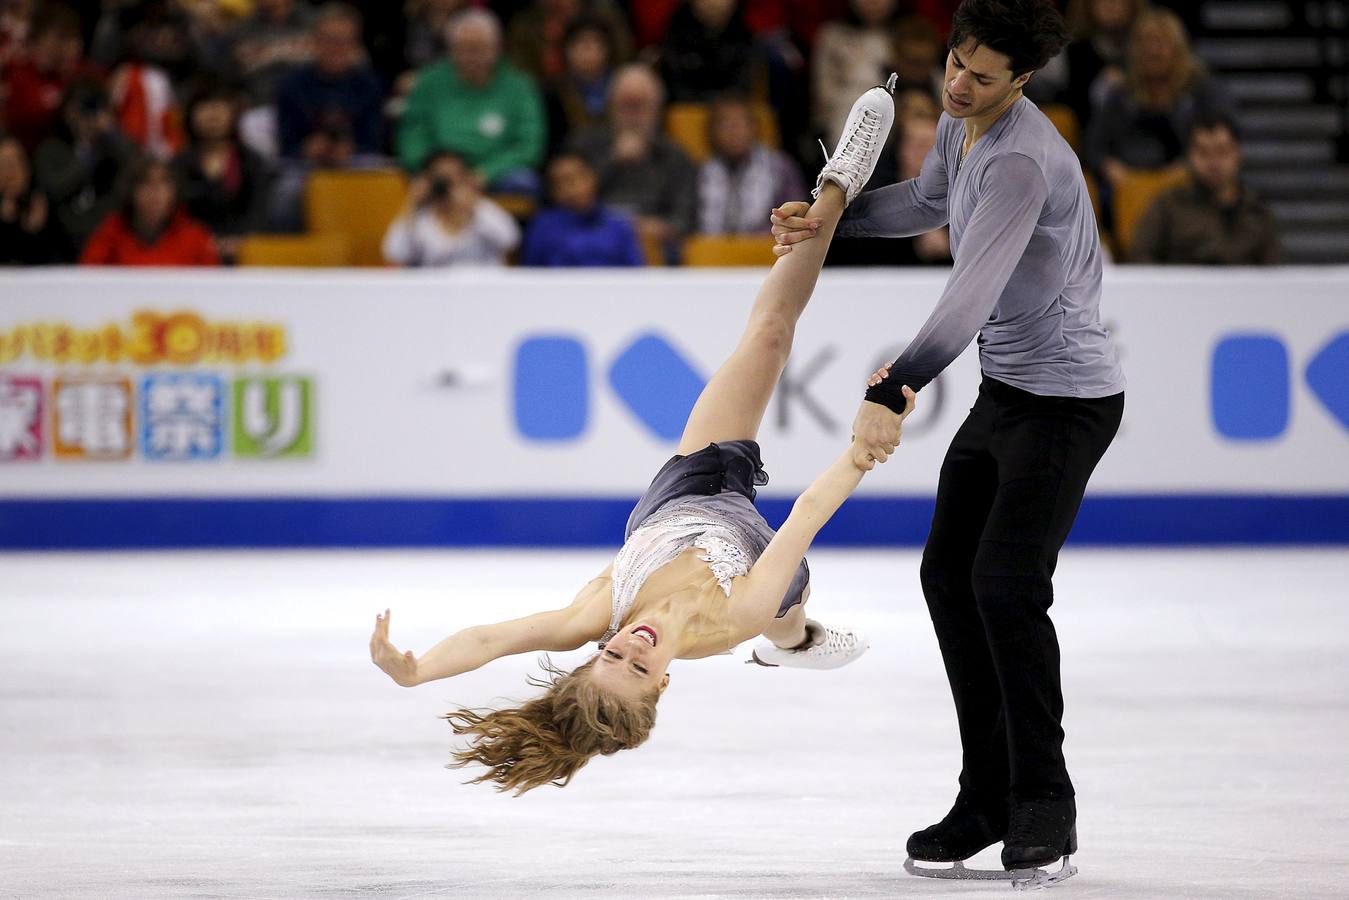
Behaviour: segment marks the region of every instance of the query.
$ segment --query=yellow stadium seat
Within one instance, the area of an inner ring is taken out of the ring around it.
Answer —
[[[1189,181],[1188,172],[1182,169],[1163,169],[1159,170],[1133,170],[1117,185],[1113,199],[1114,213],[1114,235],[1121,260],[1128,260],[1135,230],[1142,217],[1159,195]]]
[[[639,240],[642,249],[645,265],[660,267],[667,265],[666,250],[664,243],[650,236],[639,236]]]
[[[401,171],[390,169],[352,170],[316,171],[309,177],[305,193],[305,208],[308,231],[318,234],[338,234],[346,236],[351,245],[351,264],[359,266],[384,266],[381,248],[385,232],[405,203],[407,190],[406,178]]]
[[[489,199],[501,207],[514,218],[522,220],[527,219],[532,216],[536,209],[536,202],[533,197],[521,194],[492,194]]]
[[[691,267],[747,267],[772,265],[776,258],[772,252],[774,238],[767,234],[749,235],[735,234],[730,235],[697,235],[686,240],[684,246],[684,264]]]
[[[1077,154],[1081,152],[1081,127],[1078,119],[1072,108],[1063,104],[1047,104],[1040,109],[1054,125],[1064,139]]]
[[[243,239],[240,246],[239,265],[251,267],[338,267],[350,265],[351,245],[347,237],[340,234],[312,234],[308,235],[252,235]]]
[[[666,132],[668,137],[683,149],[696,165],[702,162],[711,154],[707,134],[707,126],[710,109],[709,105],[700,103],[676,103],[669,106],[666,115]],[[776,116],[771,106],[761,101],[751,101],[758,126],[758,138],[763,144],[776,148],[780,146],[780,135]]]

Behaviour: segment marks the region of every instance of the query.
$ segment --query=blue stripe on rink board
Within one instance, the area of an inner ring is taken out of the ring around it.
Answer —
[[[634,499],[566,498],[292,498],[122,498],[0,499],[0,550],[26,550],[335,547],[485,547],[489,546],[610,547],[617,546]],[[1099,495],[1086,498],[1069,542],[1079,545],[1349,544],[1349,495],[1304,496],[1216,495]],[[931,498],[863,497],[847,502],[822,533],[816,545],[845,547],[919,546],[925,538],[934,505]],[[790,509],[791,499],[760,498],[759,506],[771,524],[778,525]]]

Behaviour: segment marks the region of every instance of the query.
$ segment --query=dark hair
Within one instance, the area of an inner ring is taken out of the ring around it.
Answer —
[[[549,158],[545,167],[545,173],[553,168],[557,163],[564,161],[575,161],[581,163],[586,170],[594,174],[594,168],[586,157],[580,153],[572,150],[562,150]]]
[[[34,40],[53,32],[62,37],[84,37],[80,17],[71,7],[61,4],[42,5],[34,16],[31,28],[31,36]]]
[[[590,14],[583,13],[567,21],[562,42],[563,46],[570,44],[574,39],[583,34],[592,33],[598,35],[606,47],[610,65],[614,64],[617,51],[616,39],[608,22],[598,16]]]
[[[955,13],[948,48],[955,49],[970,39],[1008,57],[1013,78],[1041,68],[1062,50],[1070,38],[1063,17],[1051,0],[964,0]]]
[[[1235,141],[1240,143],[1241,137],[1239,127],[1235,119],[1228,113],[1218,110],[1202,110],[1195,115],[1190,127],[1186,142],[1187,146],[1192,142],[1195,134],[1199,131],[1211,131],[1217,129],[1226,129]]]
[[[239,105],[242,99],[242,89],[228,82],[212,79],[198,82],[193,86],[184,110],[183,119],[184,128],[188,137],[195,142],[201,137],[196,133],[194,118],[197,107],[209,102],[225,102],[231,104],[235,109],[234,121],[231,128],[230,140],[238,140]]]
[[[425,159],[420,167],[419,172],[424,173],[429,172],[434,165],[444,160],[451,160],[456,162],[466,169],[470,168],[466,160],[462,155],[446,150],[433,150]]]
[[[360,11],[354,6],[340,0],[331,0],[319,7],[312,20],[314,29],[331,20],[346,21],[352,23],[357,33],[357,40],[360,41],[364,24],[363,17]]]
[[[70,82],[64,90],[59,106],[59,110],[63,125],[65,116],[73,110],[92,112],[110,108],[110,102],[106,89],[98,80],[88,76],[79,76]]]

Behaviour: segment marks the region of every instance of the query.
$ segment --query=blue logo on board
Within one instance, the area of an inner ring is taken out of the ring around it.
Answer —
[[[1293,377],[1291,361],[1287,346],[1277,335],[1263,333],[1232,334],[1219,341],[1213,352],[1211,368],[1211,412],[1215,428],[1223,437],[1236,441],[1259,441],[1277,439],[1287,431],[1290,418]],[[1349,431],[1349,331],[1339,333],[1316,352],[1306,366],[1303,375],[1312,394],[1332,417]]]
[[[516,351],[514,365],[514,411],[517,430],[527,439],[544,442],[572,441],[582,435],[591,417],[590,362],[586,346],[574,336],[560,335],[537,335],[521,342]],[[608,367],[608,382],[616,396],[648,431],[661,440],[677,441],[706,381],[681,353],[659,334],[646,332],[623,349]]]

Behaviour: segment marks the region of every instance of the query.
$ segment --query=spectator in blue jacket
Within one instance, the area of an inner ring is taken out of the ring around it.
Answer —
[[[628,219],[598,203],[598,186],[596,174],[582,156],[565,152],[551,160],[547,170],[548,187],[555,205],[536,214],[527,232],[521,258],[521,265],[549,267],[569,266],[615,267],[644,265],[644,258],[634,228]]]
[[[268,219],[271,230],[296,231],[303,229],[301,201],[309,172],[315,169],[363,167],[380,164],[383,131],[382,91],[378,78],[369,67],[361,40],[362,20],[356,9],[342,2],[331,2],[320,9],[313,26],[314,61],[284,75],[277,92],[277,125],[281,162],[270,194]]]
[[[368,66],[361,40],[362,19],[355,9],[341,2],[323,6],[316,19],[313,32],[314,60],[285,76],[278,87],[278,120],[280,155],[285,159],[303,161],[316,166],[344,166],[355,157],[379,154],[382,143],[382,92],[378,78]]]

